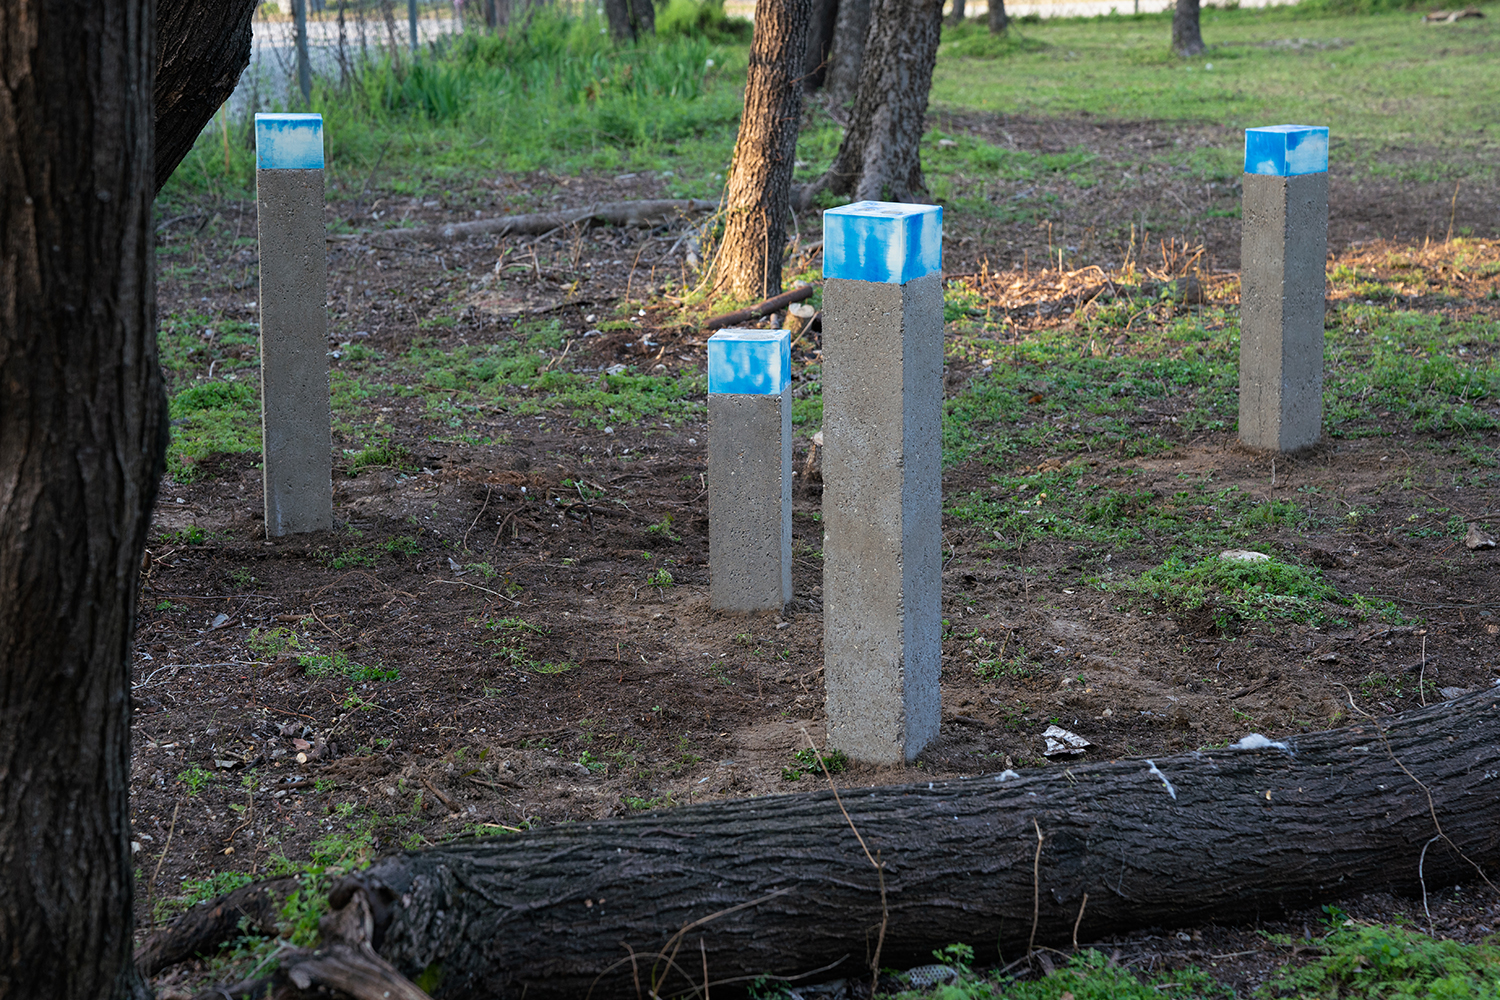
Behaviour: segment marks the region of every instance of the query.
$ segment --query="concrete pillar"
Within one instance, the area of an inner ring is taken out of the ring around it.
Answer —
[[[1245,173],[1243,181],[1239,440],[1254,448],[1286,452],[1316,444],[1321,436],[1327,212],[1328,129],[1323,127],[1283,125],[1246,130]]]
[[[941,426],[943,395],[943,301],[940,207],[863,201],[824,213],[823,392],[824,655],[828,741],[854,759],[882,765],[910,762],[938,733],[940,720],[941,610]]]
[[[708,339],[709,414],[707,483],[709,514],[710,603],[712,608],[738,612],[781,611],[791,599],[791,444],[790,335],[788,330],[723,330]]]
[[[267,534],[272,537],[332,528],[332,456],[326,308],[327,289],[324,208],[322,121],[319,114],[256,114],[258,236],[259,240],[264,503]]]

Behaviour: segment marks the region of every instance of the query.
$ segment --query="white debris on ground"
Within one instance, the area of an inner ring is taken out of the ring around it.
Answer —
[[[1055,725],[1049,725],[1042,735],[1047,745],[1042,754],[1049,757],[1063,755],[1073,756],[1083,754],[1092,744],[1083,737]]]
[[[1283,751],[1291,756],[1292,752],[1287,742],[1273,741],[1258,733],[1250,733],[1227,748],[1233,750],[1252,750],[1275,749]]]

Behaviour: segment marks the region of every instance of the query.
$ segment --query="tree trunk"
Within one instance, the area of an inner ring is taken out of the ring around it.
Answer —
[[[841,0],[838,8],[829,55],[829,64],[824,84],[829,101],[836,107],[852,103],[857,93],[865,46],[870,24],[872,0]]]
[[[155,4],[149,0],[0,0],[0,271],[0,996],[94,999],[148,994],[132,962],[132,864],[129,821],[130,651],[139,567],[164,454],[165,402],[155,340],[153,200],[153,87],[156,65]],[[190,125],[194,134],[212,114],[211,106]]]
[[[812,92],[822,87],[826,80],[829,60],[840,3],[836,0],[813,0],[812,11],[806,40],[802,82],[805,91]]]
[[[612,37],[619,42],[639,40],[654,33],[654,8],[652,0],[604,0],[604,8]]]
[[[822,979],[867,975],[872,962],[897,968],[925,961],[933,948],[960,940],[974,946],[981,960],[1015,959],[1031,942],[1064,947],[1076,932],[1082,942],[1145,926],[1177,926],[1209,920],[1245,921],[1355,893],[1381,889],[1435,888],[1475,878],[1476,867],[1500,864],[1500,688],[1395,717],[1273,743],[1261,739],[1169,759],[1081,763],[948,782],[843,791],[842,809],[830,792],[713,803],[620,820],[588,822],[386,858],[334,890],[334,906],[358,896],[375,912],[374,940],[380,955],[439,999],[618,997],[675,993],[701,985],[704,960],[713,981],[821,972]],[[849,824],[882,866],[883,882]]]
[[[1192,57],[1204,52],[1206,47],[1202,39],[1200,24],[1200,0],[1176,0],[1172,24],[1172,51],[1182,57]]]
[[[966,12],[966,5],[965,0],[952,0],[952,6],[946,23],[953,25],[961,24],[965,20]]]
[[[1008,29],[1008,19],[1003,0],[990,0],[988,11],[988,26],[991,34],[996,35],[1004,34]]]
[[[919,147],[941,30],[942,0],[875,0],[863,60],[858,92],[842,143],[827,176],[827,186],[834,194],[850,194],[856,200],[879,200],[909,202],[925,197],[926,189],[921,169]]]
[[[159,191],[193,146],[203,126],[232,93],[251,56],[253,17],[258,0],[216,0],[212,4],[194,0],[157,0],[156,35],[158,60],[155,87],[155,190]]]
[[[766,298],[781,291],[781,262],[791,208],[791,185],[802,107],[802,89],[799,78],[813,0],[760,0],[757,7],[746,85],[744,110],[726,189],[727,215],[724,236],[715,262],[717,291],[739,298]]]

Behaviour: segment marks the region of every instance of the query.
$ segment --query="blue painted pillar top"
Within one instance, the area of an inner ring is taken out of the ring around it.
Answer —
[[[321,169],[325,166],[321,114],[285,113],[256,113],[255,118],[257,169]]]
[[[824,277],[902,284],[942,270],[942,208],[937,206],[869,201],[864,201],[825,211],[823,217],[824,249]]]
[[[773,395],[780,394],[790,383],[790,330],[728,329],[712,334],[707,343],[709,393]]]
[[[1245,173],[1278,176],[1296,176],[1327,171],[1329,152],[1329,127],[1288,124],[1246,129],[1245,138]]]

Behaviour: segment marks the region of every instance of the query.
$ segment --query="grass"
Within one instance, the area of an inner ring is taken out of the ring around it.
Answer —
[[[1500,88],[1499,37],[1492,18],[1441,26],[1417,26],[1411,10],[1395,10],[1354,17],[1329,13],[1324,4],[1295,7],[1203,10],[1202,29],[1210,51],[1194,60],[1181,60],[1168,53],[1171,14],[1048,20],[1015,26],[1001,50],[990,49],[977,22],[945,30],[931,95],[935,106],[1030,116],[1088,114],[1108,118],[1214,122],[1236,129],[1277,121],[1314,121],[1330,125],[1334,161],[1349,159],[1343,143],[1357,141],[1361,159],[1372,150],[1415,141],[1479,149],[1487,140],[1479,126],[1497,120],[1488,95]],[[1419,169],[1441,176],[1493,171],[1492,163],[1429,163]]]

